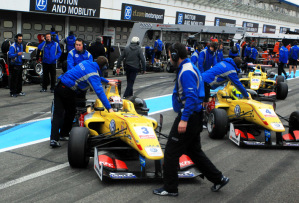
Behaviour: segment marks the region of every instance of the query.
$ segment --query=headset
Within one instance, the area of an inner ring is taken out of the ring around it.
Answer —
[[[171,49],[171,58],[174,62],[178,62],[179,58],[178,52],[177,49],[175,49],[174,45],[176,44],[172,44]]]
[[[17,44],[18,38],[18,37],[22,37],[23,35],[20,33],[19,33],[15,35],[14,40]]]

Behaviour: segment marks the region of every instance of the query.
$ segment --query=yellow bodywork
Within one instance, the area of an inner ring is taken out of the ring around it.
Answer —
[[[37,47],[35,46],[26,46],[26,50],[25,51],[26,53],[30,53],[34,51],[35,50],[37,50]]]
[[[271,131],[278,132],[284,132],[285,128],[276,114],[274,110],[272,105],[266,104],[253,100],[242,99],[234,100],[230,98],[231,92],[234,86],[229,81],[224,89],[217,92],[217,101],[215,107],[225,109],[229,118],[243,119],[261,126]]]
[[[275,85],[275,81],[268,79],[267,78],[267,73],[263,72],[260,65],[257,65],[256,70],[260,70],[261,74],[262,75],[257,75],[253,72],[249,72],[247,78],[240,78],[241,83],[245,84],[244,83],[244,81],[248,81],[248,85],[247,88],[249,88],[253,90],[257,90],[260,88],[273,88],[273,85]]]
[[[123,99],[123,108],[117,112],[109,113],[106,109],[102,111],[97,111],[93,110],[85,116],[84,120],[84,124],[89,130],[91,136],[97,136],[104,133],[110,134],[123,129],[127,129],[117,134],[116,133],[115,137],[120,137],[121,140],[139,152],[143,156],[148,159],[153,160],[161,160],[164,156],[161,147],[156,135],[155,130],[157,127],[157,121],[148,117],[140,115],[135,111],[134,105],[131,101]],[[109,96],[119,95],[116,86],[114,94],[110,91],[112,86],[109,86],[106,92],[107,99],[111,97]],[[95,110],[97,108],[104,107],[101,101],[97,99],[94,105]]]

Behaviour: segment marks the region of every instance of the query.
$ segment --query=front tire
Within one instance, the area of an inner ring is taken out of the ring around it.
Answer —
[[[88,128],[84,127],[73,127],[70,133],[70,137],[68,145],[68,160],[71,167],[76,168],[83,168],[87,167],[90,158],[87,154],[88,150],[88,143],[87,141],[89,136],[89,132]]]
[[[277,82],[277,86],[276,95],[277,99],[283,100],[287,97],[288,93],[288,85],[286,83],[282,82],[278,83]]]
[[[228,120],[226,111],[223,109],[213,109],[208,117],[207,127],[209,135],[210,138],[215,139],[221,139],[226,135],[228,126]]]
[[[282,75],[278,75],[276,78],[276,82],[277,84],[281,82],[284,82],[284,78],[285,79]]]

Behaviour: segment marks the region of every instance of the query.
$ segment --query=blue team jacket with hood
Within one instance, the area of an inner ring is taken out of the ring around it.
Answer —
[[[206,48],[200,52],[199,57],[198,63],[198,67],[201,73],[208,70],[213,66],[217,64],[216,57],[216,53],[211,51],[209,47],[206,50]]]
[[[172,97],[173,110],[178,113],[182,111],[181,120],[188,121],[190,115],[194,112],[200,112],[202,109],[202,103],[205,95],[204,86],[203,80],[201,74],[194,64],[193,65],[188,57],[179,65],[178,70],[178,74]]]
[[[50,64],[56,64],[56,60],[58,60],[61,55],[62,52],[58,43],[54,41],[49,42],[43,41],[38,47],[38,49],[43,51],[43,54],[42,59],[43,63]]]
[[[10,64],[11,63],[13,65],[22,65],[22,54],[20,57],[18,54],[19,52],[23,52],[23,44],[13,43],[10,47],[9,49],[8,56],[11,60]]]
[[[248,98],[249,96],[246,90],[242,84],[239,80],[238,76],[238,72],[240,72],[232,58],[226,58],[221,62],[217,64],[209,70],[204,72],[202,75],[204,82],[208,83],[212,89],[214,89],[221,85],[229,80],[234,84],[234,85],[242,94],[245,98]]]
[[[92,62],[93,62],[93,58],[91,54],[86,50],[85,49],[81,52],[78,52],[75,48],[68,53],[67,62],[67,70],[70,70],[83,61],[88,60]]]
[[[102,81],[106,83],[110,82],[109,81],[99,76],[99,72],[101,71],[97,63],[96,62],[86,61],[82,61],[84,62],[80,63],[72,69],[68,71],[64,74],[59,77],[58,79],[60,79],[63,84],[68,87],[75,91],[78,89],[85,90],[86,90],[91,86],[105,107],[105,108],[110,110],[111,106],[106,96],[101,83]]]

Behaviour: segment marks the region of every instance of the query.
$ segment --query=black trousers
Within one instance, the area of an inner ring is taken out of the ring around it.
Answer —
[[[205,91],[205,95],[204,102],[208,102],[210,97],[210,85],[209,84],[205,82],[204,85]]]
[[[10,93],[13,94],[17,94],[21,92],[22,92],[22,65],[11,65],[10,71],[11,71],[10,88]]]
[[[202,112],[200,113],[193,113],[190,117],[188,121],[186,133],[182,134],[178,134],[178,125],[181,119],[181,114],[178,115],[175,120],[171,129],[167,144],[166,145],[164,157],[164,188],[169,192],[178,192],[178,177],[179,159],[183,153],[189,156],[198,168],[208,180],[214,183],[218,183],[221,181],[222,173],[218,170],[201,149],[200,134],[202,130],[202,122],[203,116]]]
[[[55,87],[56,79],[56,64],[52,64],[42,63],[43,65],[43,74],[42,89],[47,89],[47,87],[49,84],[50,82],[50,88],[52,91]],[[51,80],[49,79],[49,75],[50,73]]]
[[[278,75],[282,75],[283,72],[286,77],[287,75],[285,71],[284,68],[286,64],[281,62],[278,64]]]
[[[124,97],[134,96],[133,95],[133,87],[138,71],[138,69],[130,66],[126,66],[126,70],[127,86],[125,92],[123,96]]]
[[[69,132],[70,132],[72,128],[72,124],[75,116],[76,110],[76,92],[65,86],[61,83],[60,83],[55,87],[54,92],[54,108],[52,124],[51,129],[51,140],[55,140],[58,141],[60,137],[64,137],[69,136]],[[62,124],[63,122],[62,127],[61,126],[61,122]],[[60,133],[59,131],[60,128]]]

